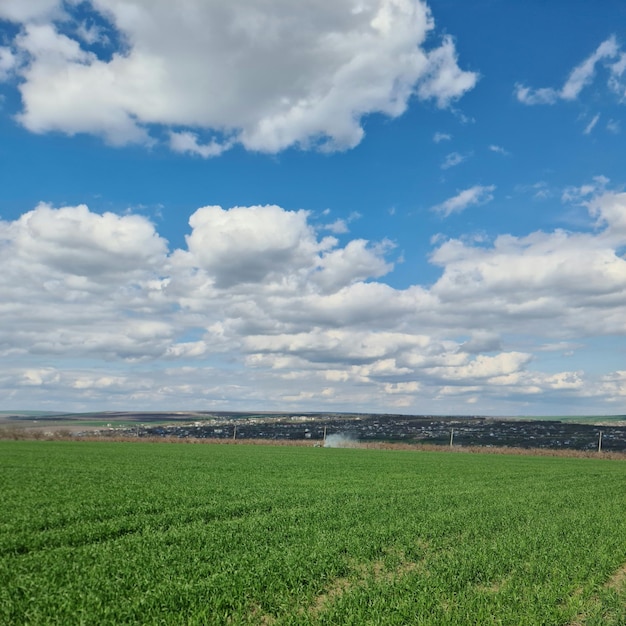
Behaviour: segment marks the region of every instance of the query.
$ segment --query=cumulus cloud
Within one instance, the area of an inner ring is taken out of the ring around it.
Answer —
[[[364,134],[362,118],[374,112],[395,118],[404,112],[413,96],[445,108],[475,86],[478,74],[460,69],[453,39],[448,36],[433,46],[425,43],[435,26],[431,13],[423,0],[386,0],[290,3],[279,0],[225,3],[220,0],[189,0],[184,7],[160,0],[89,0],[81,4],[80,18],[72,3],[47,0],[26,3],[10,0],[0,6],[0,16],[22,26],[12,45],[27,61],[18,68],[23,109],[17,119],[32,132],[92,133],[103,136],[110,144],[151,143],[164,131],[173,150],[211,158],[239,143],[249,150],[274,153],[292,146],[340,151],[358,145]],[[97,55],[92,46],[97,41],[107,52]],[[116,36],[108,38],[103,28]]]
[[[444,141],[448,141],[452,139],[452,135],[448,134],[449,133],[436,132],[433,136],[433,142],[436,143],[440,143]]]
[[[12,51],[7,47],[0,47],[0,82],[7,80],[12,73],[16,66],[17,62],[16,58]]]
[[[37,21],[60,16],[61,12],[60,3],[56,0],[29,0],[26,2],[23,0],[4,0],[0,5],[0,19],[3,19],[16,22]]]
[[[470,354],[478,354],[488,352],[500,351],[502,347],[501,337],[497,334],[489,331],[478,330],[472,334],[471,338],[460,345],[459,349]]]
[[[611,36],[610,38],[601,43],[593,53],[571,71],[566,81],[560,89],[550,87],[534,89],[521,84],[516,84],[514,93],[518,100],[524,104],[529,105],[554,104],[560,100],[576,100],[583,89],[591,84],[595,78],[597,66],[602,63],[609,69],[608,85],[615,91],[620,91],[619,79],[626,67],[626,61],[624,54],[620,54],[620,48],[615,37]],[[617,57],[618,61],[611,63],[607,61]]]
[[[372,277],[377,278],[386,274],[394,267],[384,259],[385,252],[393,245],[389,242],[385,242],[373,248],[368,246],[368,241],[357,239],[349,242],[344,248],[330,251],[323,255],[319,263],[320,271],[314,278],[315,282],[321,286],[326,291],[334,291],[356,281],[363,280]]]
[[[502,408],[510,401],[532,397],[603,401],[622,396],[623,376],[603,370],[597,377],[580,369],[542,371],[541,362],[548,350],[576,350],[579,355],[600,336],[626,336],[626,262],[620,252],[626,244],[626,193],[594,189],[580,198],[590,213],[586,231],[540,231],[521,236],[501,235],[493,240],[450,239],[438,241],[429,260],[440,273],[432,284],[393,288],[384,277],[393,270],[393,244],[354,238],[344,244],[315,230],[306,211],[288,211],[278,206],[202,207],[191,216],[186,246],[173,250],[147,219],[134,215],[96,214],[85,206],[55,208],[43,203],[14,221],[0,221],[0,320],[0,388],[11,403],[48,401],[57,407],[91,405],[156,407],[165,405],[240,408],[260,403],[271,408],[295,407],[382,410],[391,406],[418,412],[426,410],[461,411],[471,399],[480,398]]]
[[[428,373],[448,382],[461,379],[466,384],[471,385],[482,379],[491,379],[516,373],[531,360],[532,355],[523,353],[512,352],[504,353],[493,356],[479,355],[461,364],[453,364],[429,368]]]
[[[42,204],[13,222],[0,222],[0,262],[3,268],[0,278],[0,288],[7,298],[0,307],[3,323],[0,332],[0,350],[18,353],[26,350],[33,354],[64,355],[72,351],[78,355],[96,354],[100,357],[143,358],[159,355],[171,332],[168,323],[157,316],[168,306],[163,299],[165,283],[159,275],[166,258],[167,244],[155,231],[153,225],[140,216],[119,216],[109,213],[98,215],[90,212],[86,206],[55,208]]]
[[[440,204],[433,206],[432,210],[438,213],[444,217],[447,217],[452,214],[462,212],[468,207],[487,203],[493,200],[493,192],[495,189],[495,185],[486,186],[476,185],[472,187],[462,191]]]
[[[259,282],[269,278],[274,278],[303,270],[313,270],[318,253],[334,246],[336,240],[329,238],[318,241],[314,231],[307,221],[308,214],[304,211],[288,212],[277,206],[239,207],[225,210],[218,206],[199,208],[189,220],[193,233],[187,237],[189,253],[200,268],[208,271],[218,287],[227,287],[242,283]]]
[[[601,241],[607,239],[613,242],[617,245],[621,244],[626,236],[626,193],[605,192],[593,196],[586,204],[591,216],[597,218],[596,225],[604,229],[600,237]]]
[[[443,268],[443,275],[430,290],[453,316],[455,307],[462,306],[465,312],[473,310],[493,332],[501,331],[500,321],[504,315],[508,320],[517,319],[518,331],[533,333],[531,326],[539,319],[549,326],[552,339],[599,333],[624,333],[626,326],[616,307],[626,300],[626,263],[616,250],[626,239],[626,194],[605,193],[589,202],[590,213],[605,229],[597,234],[556,231],[551,233],[537,232],[524,237],[498,236],[491,247],[469,245],[458,240],[445,241],[432,255],[431,261]],[[560,320],[555,326],[548,320]]]
[[[598,393],[608,396],[612,402],[623,402],[623,399],[626,395],[626,371],[622,370],[619,370],[603,377],[599,386]]]
[[[33,210],[23,215],[15,222],[4,226],[0,232],[3,236],[12,240],[15,253],[7,263],[28,264],[33,271],[37,265],[65,274],[89,278],[96,276],[104,277],[108,280],[116,280],[122,274],[135,273],[157,267],[165,257],[167,244],[154,230],[154,226],[143,217],[132,215],[121,217],[111,213],[100,215],[90,212],[86,205],[56,209],[43,203]]]

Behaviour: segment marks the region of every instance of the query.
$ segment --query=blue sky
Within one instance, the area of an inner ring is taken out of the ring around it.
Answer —
[[[184,4],[153,0],[1,0],[0,11],[0,409],[98,410],[103,409],[298,410],[510,415],[621,414],[626,396],[626,210],[624,140],[626,129],[626,7],[623,2],[482,0],[474,2],[403,0],[246,1],[190,0]]]

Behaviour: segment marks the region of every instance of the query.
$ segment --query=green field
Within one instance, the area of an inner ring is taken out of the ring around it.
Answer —
[[[0,441],[0,624],[329,624],[397,624],[626,625],[626,462],[620,461],[428,452],[293,447],[86,442]]]

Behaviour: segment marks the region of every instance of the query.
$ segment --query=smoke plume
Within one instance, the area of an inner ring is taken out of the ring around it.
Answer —
[[[358,447],[359,443],[357,439],[351,435],[343,433],[333,434],[327,436],[324,443],[324,447],[331,448],[351,448]]]

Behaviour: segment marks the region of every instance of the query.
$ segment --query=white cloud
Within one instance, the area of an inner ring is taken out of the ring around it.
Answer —
[[[572,342],[561,341],[559,342],[554,342],[548,343],[538,346],[535,350],[539,351],[543,351],[550,352],[555,351],[562,352],[568,354],[572,354],[574,351],[583,347],[583,344]]]
[[[487,379],[516,373],[531,360],[532,355],[523,353],[513,352],[509,353],[502,353],[495,356],[480,355],[460,365],[455,364],[430,368],[427,373],[443,381],[463,380],[467,384],[473,384],[481,379]]]
[[[553,104],[557,102],[559,98],[559,93],[556,89],[548,88],[532,89],[520,84],[516,84],[514,93],[519,101],[526,105]]]
[[[603,194],[610,180],[603,176],[594,176],[591,183],[584,184],[578,187],[574,186],[569,186],[564,189],[561,196],[561,200],[564,202],[569,202],[580,203],[590,196]]]
[[[519,193],[531,193],[534,200],[544,200],[553,197],[554,192],[545,181],[540,181],[532,184],[519,184],[515,186],[515,191]]]
[[[60,380],[60,374],[52,368],[43,368],[41,369],[27,369],[20,372],[22,384],[26,386],[40,386],[52,383],[58,383]]]
[[[433,142],[435,143],[439,143],[445,141],[449,141],[453,138],[452,137],[449,133],[436,132],[433,136]]]
[[[614,134],[619,134],[621,131],[621,126],[620,121],[611,119],[607,122],[606,127],[608,131]]]
[[[392,395],[399,394],[410,394],[412,395],[420,391],[421,385],[415,381],[409,382],[387,383],[384,386],[385,392]]]
[[[3,0],[0,4],[0,19],[18,22],[37,21],[59,16],[61,12],[60,5],[58,0]]]
[[[345,234],[349,232],[349,229],[348,225],[352,222],[361,218],[362,216],[358,212],[354,211],[345,219],[341,218],[336,219],[335,221],[329,224],[322,226],[323,229],[329,231],[334,234]],[[325,216],[331,212],[328,210],[323,213]]]
[[[596,65],[604,59],[613,58],[618,54],[619,49],[615,37],[613,36],[601,43],[595,52],[578,66],[573,69],[568,79],[561,90],[561,98],[568,100],[576,99],[583,88],[591,83],[595,75]]]
[[[577,362],[597,337],[612,336],[612,343],[626,339],[626,262],[620,252],[626,243],[626,194],[600,190],[607,180],[598,178],[592,191],[578,196],[590,213],[585,232],[536,232],[523,236],[501,235],[493,241],[475,238],[440,240],[429,259],[441,273],[432,284],[394,288],[382,278],[393,269],[391,244],[352,239],[342,246],[332,237],[320,237],[305,211],[287,211],[278,206],[204,207],[192,214],[186,248],[171,249],[147,219],[133,215],[96,214],[84,206],[55,208],[42,204],[16,220],[0,222],[0,356],[0,390],[13,406],[31,403],[60,407],[101,406],[156,408],[162,406],[243,408],[261,404],[270,408],[308,407],[312,409],[383,410],[392,404],[410,411],[462,412],[468,398],[481,398],[481,406],[506,407],[523,399],[554,400],[576,407],[591,400],[597,404],[623,396],[624,376],[599,368],[597,375],[577,369],[545,372],[540,369],[550,351],[576,350]]]
[[[76,31],[76,36],[87,44],[92,45],[98,43],[105,45],[109,43],[109,39],[103,32],[101,28],[93,24],[87,24],[85,21],[78,24]]]
[[[394,267],[384,260],[384,254],[392,246],[388,241],[372,249],[365,240],[357,239],[349,242],[345,248],[330,251],[324,254],[319,262],[320,272],[314,279],[325,291],[335,291],[350,283],[372,277],[377,278],[386,274]]]
[[[7,47],[0,47],[0,82],[7,80],[12,74],[16,66],[17,62],[16,58],[12,51]]]
[[[500,154],[504,156],[508,156],[511,154],[507,150],[500,146],[492,144],[493,145],[489,145],[489,150],[498,154]]]
[[[590,213],[604,229],[597,234],[557,232],[550,233],[537,232],[525,237],[499,236],[491,247],[467,245],[458,240],[451,240],[441,245],[432,256],[432,261],[443,268],[443,274],[430,291],[442,303],[448,303],[450,314],[454,316],[456,307],[462,307],[465,315],[471,310],[494,332],[501,332],[517,319],[518,333],[538,334],[531,326],[541,320],[542,332],[552,340],[608,333],[620,335],[626,331],[626,324],[617,309],[626,301],[626,261],[615,252],[626,240],[626,194],[605,193],[589,202]],[[506,318],[507,322],[501,327],[501,321]]]
[[[478,74],[460,70],[452,37],[444,37],[439,47],[423,47],[435,25],[428,7],[420,0],[373,0],[365,4],[354,1],[289,3],[278,0],[261,3],[256,0],[224,4],[221,0],[189,0],[183,9],[171,2],[148,0],[88,0],[81,11],[95,11],[126,44],[122,51],[109,43],[109,57],[100,57],[84,49],[81,43],[106,42],[102,33],[76,19],[72,4],[53,0],[24,3],[10,0],[0,8],[0,15],[24,26],[12,45],[29,59],[19,70],[23,109],[18,119],[32,132],[94,133],[103,136],[110,144],[149,143],[161,127],[167,131],[172,149],[211,158],[239,143],[247,149],[273,153],[292,146],[338,151],[356,146],[364,135],[361,119],[372,112],[397,117],[405,111],[412,95],[444,108],[474,87]],[[59,32],[52,18],[62,16],[66,34],[73,23],[76,39]],[[202,130],[211,134],[208,142],[198,139]]]
[[[460,192],[456,196],[452,197],[440,204],[433,206],[432,210],[440,214],[444,217],[447,217],[453,213],[458,213],[463,211],[468,207],[487,203],[493,200],[493,193],[495,190],[495,185],[486,186],[476,185]]]
[[[622,193],[604,192],[593,197],[586,203],[591,216],[597,218],[596,226],[603,228],[602,239],[607,238],[619,245],[626,236],[626,193]]]
[[[329,231],[335,234],[344,234],[349,232],[346,220],[339,218],[333,222],[325,226],[324,225],[324,229]]]
[[[135,121],[140,114],[132,109],[132,103],[143,95],[145,107],[153,102],[155,85],[158,80],[158,70],[147,57],[140,58],[130,67],[125,56],[114,56],[109,64],[102,62],[93,54],[82,49],[79,42],[57,32],[52,24],[27,24],[15,42],[17,49],[31,58],[31,63],[23,66],[20,73],[24,80],[20,86],[25,109],[16,117],[30,130],[38,133],[55,130],[71,134],[83,132],[99,132],[114,146],[129,143],[151,143],[147,131]]]
[[[621,74],[626,66],[626,61],[620,53],[620,49],[615,37],[611,37],[600,44],[596,50],[586,59],[572,70],[561,89],[549,88],[534,89],[518,83],[514,92],[518,100],[526,105],[554,104],[560,100],[576,100],[583,89],[592,83],[595,77],[597,65],[602,62],[619,56],[619,61],[613,64],[607,63],[610,72],[609,85],[615,91],[617,79]]]
[[[90,279],[96,276],[109,280],[117,280],[118,276],[157,267],[163,262],[166,252],[166,242],[156,234],[152,225],[143,217],[131,215],[122,217],[111,213],[99,215],[90,212],[85,205],[55,209],[43,202],[35,209],[23,215],[15,222],[4,226],[0,232],[14,242],[15,249],[7,263],[22,263],[35,271],[38,265],[68,275]]]
[[[0,308],[3,323],[0,332],[0,351],[28,352],[33,355],[96,355],[100,358],[146,358],[161,353],[172,331],[167,321],[160,321],[159,316],[168,306],[164,297],[166,282],[159,276],[166,259],[167,243],[155,233],[151,223],[139,216],[96,215],[83,206],[56,209],[42,204],[13,222],[0,222],[0,263],[4,269],[0,276],[0,290],[7,296]]]
[[[288,212],[277,206],[236,207],[227,211],[218,206],[199,208],[189,220],[193,233],[187,237],[187,244],[194,263],[210,273],[218,287],[227,287],[242,283],[257,282],[282,276],[301,270],[314,270],[318,253],[335,245],[335,239],[327,238],[318,243],[313,229],[307,223],[308,214],[304,211]]]
[[[489,331],[478,330],[478,331],[473,332],[471,338],[460,345],[459,349],[470,354],[477,354],[485,352],[501,351],[502,347],[501,337],[497,334]]]
[[[479,76],[475,73],[461,70],[457,63],[457,55],[452,38],[447,36],[440,47],[428,53],[428,68],[423,78],[418,84],[417,93],[421,99],[436,99],[439,107],[444,108],[452,101],[473,88]]]
[[[590,134],[597,124],[600,118],[600,114],[596,114],[589,123],[588,123],[583,132],[583,134],[587,135]]]
[[[623,99],[626,95],[626,90],[625,86],[621,81],[622,76],[626,70],[626,53],[622,52],[616,62],[609,66],[611,75],[609,79],[609,87]]]
[[[232,142],[228,142],[221,143],[213,139],[207,144],[199,144],[197,134],[188,131],[182,132],[178,132],[170,131],[170,140],[169,145],[174,152],[196,154],[204,158],[215,157],[220,155],[232,147]]]
[[[543,200],[552,197],[553,193],[548,187],[546,182],[539,182],[532,185],[534,191],[533,198],[537,200]]]
[[[441,169],[448,169],[457,165],[468,159],[470,155],[463,155],[457,152],[453,152],[445,156],[444,162],[440,165]]]
[[[612,401],[617,402],[615,401],[623,402],[623,397],[626,396],[626,371],[619,370],[603,377],[599,387],[599,393],[606,394]]]

